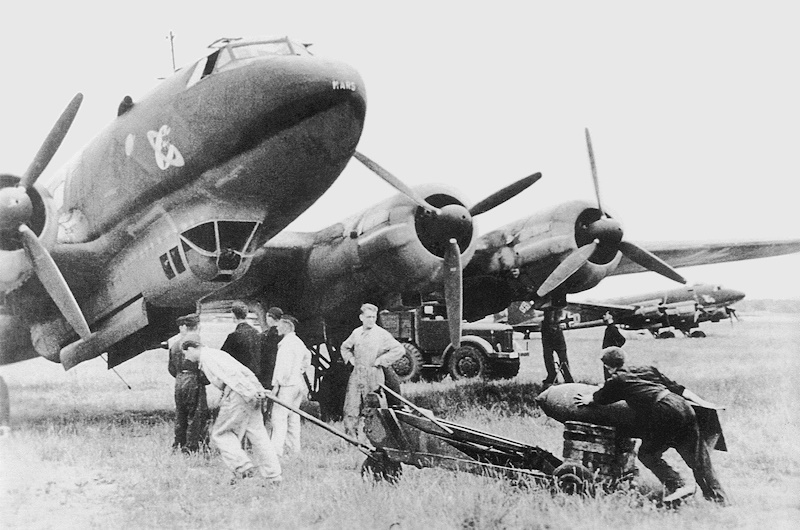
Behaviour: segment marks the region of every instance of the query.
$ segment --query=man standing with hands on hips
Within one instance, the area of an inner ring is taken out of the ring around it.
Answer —
[[[404,356],[404,348],[390,333],[376,324],[378,309],[374,304],[365,303],[361,307],[360,319],[363,325],[354,330],[341,346],[340,352],[344,361],[354,367],[349,379],[344,405],[344,430],[351,435],[358,435],[360,431],[360,419],[363,403],[367,394],[378,389],[380,384],[385,384],[383,367],[388,367]]]

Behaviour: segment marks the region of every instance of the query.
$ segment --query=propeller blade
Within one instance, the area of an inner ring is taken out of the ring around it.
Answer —
[[[600,195],[600,189],[598,176],[596,166],[592,145],[590,135],[588,128],[585,128],[585,133],[587,144],[588,153],[592,174],[596,197],[599,211],[604,215],[604,211],[602,205]]]
[[[53,127],[26,171],[23,175],[20,184],[21,187],[29,188],[34,184],[49,163],[61,144],[69,129],[77,113],[83,98],[82,94],[78,93],[67,106],[58,120]]]
[[[537,291],[537,297],[543,297],[549,294],[565,282],[587,262],[598,246],[599,242],[595,241],[578,249],[571,254],[562,262],[556,268],[539,288]]]
[[[90,336],[91,332],[81,310],[60,271],[47,250],[41,243],[36,235],[28,226],[23,224],[19,228],[25,248],[31,260],[34,270],[42,284],[68,322],[81,338],[85,339]]]
[[[668,264],[650,252],[627,241],[621,241],[619,249],[626,257],[649,270],[655,272],[675,281],[684,284],[688,282]]]
[[[448,319],[451,344],[454,348],[459,347],[461,342],[462,324],[463,286],[462,274],[461,251],[455,238],[449,240],[449,244],[445,253],[444,260],[444,288]]]
[[[514,197],[526,189],[539,180],[543,175],[539,172],[519,180],[487,197],[470,208],[469,213],[474,216],[484,213],[505,202]]]
[[[439,209],[434,207],[422,198],[417,195],[414,191],[399,179],[363,154],[356,151],[354,157],[385,181],[393,187],[408,197],[427,211],[436,215],[440,213]]]

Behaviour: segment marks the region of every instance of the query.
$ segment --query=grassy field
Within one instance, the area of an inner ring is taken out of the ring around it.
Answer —
[[[358,471],[364,455],[313,425],[304,424],[302,455],[284,460],[285,483],[275,489],[251,483],[228,485],[230,476],[218,457],[172,455],[173,381],[166,370],[166,351],[149,351],[117,368],[132,390],[96,359],[65,373],[61,367],[40,359],[0,368],[11,392],[14,434],[1,441],[0,527],[7,528],[421,528],[665,528],[798,528],[800,505],[800,317],[746,315],[734,328],[725,323],[704,327],[709,338],[660,340],[631,334],[626,349],[634,363],[651,363],[708,399],[729,406],[721,415],[730,453],[713,452],[714,464],[735,505],[722,509],[697,497],[677,510],[660,509],[649,499],[659,492],[658,482],[644,469],[634,490],[588,498],[572,497],[534,488],[521,488],[503,480],[438,469],[405,468],[402,480],[395,486],[362,482]],[[484,384],[443,382],[407,384],[403,390],[407,397],[447,419],[539,446],[560,456],[563,427],[542,415],[533,402],[544,374],[538,346],[534,341],[531,356],[524,358],[520,375],[512,381]],[[602,378],[598,355],[603,329],[568,332],[572,370],[580,381],[596,383]],[[202,328],[210,342],[217,341],[226,324]]]

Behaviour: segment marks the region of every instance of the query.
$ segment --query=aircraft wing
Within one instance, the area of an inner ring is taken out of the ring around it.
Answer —
[[[800,239],[793,240],[781,240],[765,241],[761,240],[730,242],[670,242],[641,244],[642,247],[659,257],[673,267],[681,267],[737,261],[776,256],[800,252]],[[610,275],[616,275],[643,272],[648,270],[623,256],[619,265]]]

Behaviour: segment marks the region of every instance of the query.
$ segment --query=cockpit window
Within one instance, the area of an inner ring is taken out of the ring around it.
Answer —
[[[231,53],[235,59],[248,59],[256,57],[272,55],[293,55],[293,51],[288,41],[281,41],[277,42],[266,42],[249,44],[231,47]]]
[[[306,45],[284,38],[279,40],[256,42],[249,42],[238,39],[222,39],[211,46],[217,48],[214,52],[196,62],[192,75],[187,83],[187,89],[206,77],[214,73],[234,68],[258,58],[272,56],[311,56]]]

